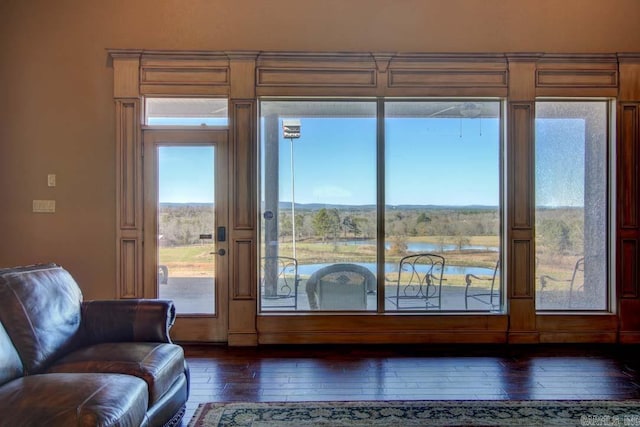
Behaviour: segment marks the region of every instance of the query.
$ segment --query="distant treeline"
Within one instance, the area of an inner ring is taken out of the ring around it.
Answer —
[[[159,241],[161,246],[178,246],[187,245],[205,242],[199,238],[203,234],[212,234],[214,223],[214,208],[213,204],[199,203],[191,204],[169,203],[161,203],[159,207]]]
[[[496,236],[500,234],[500,214],[497,207],[450,207],[431,206],[425,207],[408,206],[404,207],[388,207],[385,211],[385,236],[392,242],[396,239],[403,240],[408,237],[433,236],[454,236],[460,248],[467,244],[470,236]],[[349,239],[374,239],[377,235],[376,209],[372,206],[341,206],[321,207],[317,205],[296,205],[296,239],[322,242]],[[203,243],[199,236],[213,233],[214,211],[212,204],[174,204],[160,204],[159,224],[160,244],[164,246],[173,246]],[[565,254],[582,252],[584,243],[584,225],[582,209],[569,208],[539,210],[537,221],[538,246]],[[288,209],[282,208],[269,219],[263,220],[263,228],[276,226],[279,237],[283,240],[290,239],[293,231],[290,205]]]
[[[414,208],[406,209],[398,208],[388,209],[385,214],[385,233],[387,237],[398,236],[405,237],[420,236],[497,235],[499,230],[499,213],[497,209],[480,209],[464,207],[460,208],[435,209],[429,208],[418,209]],[[375,208],[357,209],[341,209],[333,207],[314,210],[296,210],[296,237],[300,239],[316,239],[324,241],[328,239],[353,238],[371,239],[377,237],[377,216]],[[279,212],[279,235],[283,237],[291,236],[292,231],[291,214],[290,210]]]

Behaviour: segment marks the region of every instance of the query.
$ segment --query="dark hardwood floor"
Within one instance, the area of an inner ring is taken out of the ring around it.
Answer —
[[[202,346],[184,345],[191,371],[191,392],[182,426],[187,425],[199,403],[214,401],[224,402],[245,401],[409,400],[550,399],[606,399],[640,399],[640,346],[561,345],[513,346],[436,346],[430,345],[394,346],[262,346],[254,348],[232,348],[220,345]]]

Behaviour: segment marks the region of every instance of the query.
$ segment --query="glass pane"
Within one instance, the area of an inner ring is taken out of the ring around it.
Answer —
[[[196,98],[146,98],[145,103],[145,124],[151,126],[228,126],[228,99]]]
[[[500,266],[501,243],[501,122],[499,101],[437,101],[405,102],[385,102],[385,156],[386,168],[385,197],[385,310],[435,311],[502,311],[502,302]]]
[[[159,146],[158,151],[158,168],[159,194],[158,217],[158,280],[159,298],[174,300],[177,312],[183,314],[215,314],[215,246],[213,236],[214,220],[214,146]]]
[[[608,126],[606,101],[581,102],[572,101],[536,102],[535,150],[536,234],[536,307],[540,310],[604,310],[608,308],[607,241],[608,206],[607,199],[607,152]]]
[[[266,101],[261,103],[261,249],[260,306],[262,311],[324,310],[331,311],[376,310],[376,107],[376,103],[368,101]]]

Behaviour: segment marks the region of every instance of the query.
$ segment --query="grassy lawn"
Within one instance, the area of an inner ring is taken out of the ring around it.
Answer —
[[[214,276],[214,267],[212,263],[215,259],[213,243],[205,245],[196,245],[169,247],[163,247],[159,248],[159,264],[166,265],[169,270],[169,276],[188,277]]]
[[[364,262],[371,263],[376,261],[376,247],[372,244],[348,244],[330,242],[313,242],[297,241],[296,246],[296,256],[300,264],[330,263],[341,262]],[[213,244],[198,245],[163,247],[159,249],[160,263],[168,267],[171,275],[185,277],[206,275],[211,271],[211,261],[215,260]],[[478,250],[465,250],[461,251],[448,251],[444,254],[447,265],[474,266],[492,268],[497,260],[497,253],[492,251]],[[489,236],[471,236],[469,244],[475,246],[497,247],[499,242],[497,237]],[[292,256],[292,245],[290,241],[279,244],[279,253],[285,256]],[[406,240],[412,242],[438,244],[434,242],[443,241],[436,236],[426,240],[422,238],[410,238]],[[387,262],[398,262],[403,254],[387,254]],[[444,244],[454,244],[453,237],[446,236]]]
[[[340,262],[354,262],[371,263],[376,262],[376,247],[372,244],[350,244],[327,242],[313,242],[297,241],[296,246],[297,258],[300,264],[333,263]],[[213,244],[199,245],[195,245],[160,248],[160,264],[168,266],[170,276],[192,277],[213,275],[212,263],[215,259]],[[494,267],[498,256],[497,252],[479,249],[477,250],[447,251],[443,253],[447,265],[483,267],[490,269]],[[538,268],[542,274],[548,274],[558,279],[565,280],[570,279],[575,261],[573,257],[562,262],[555,260],[555,264],[540,256]],[[498,247],[500,242],[497,236],[470,236],[468,245],[475,246]],[[408,237],[407,242],[436,244],[444,239],[446,244],[455,244],[454,237],[448,236],[430,236],[428,240],[423,237]],[[451,285],[464,285],[464,275],[448,275],[445,283]],[[292,255],[292,247],[291,242],[279,243],[280,254],[287,256]],[[547,286],[549,290],[561,289],[567,287],[566,283],[550,281]],[[398,262],[403,254],[393,254],[387,253],[387,262]]]
[[[160,263],[168,267],[170,277],[214,277],[216,256],[212,253],[215,249],[214,244],[194,245],[159,248]],[[297,241],[296,246],[297,258],[301,265],[307,264],[349,262],[374,263],[376,259],[376,246],[372,244],[348,244],[337,242]],[[537,267],[535,285],[538,292],[540,284],[539,275],[544,274],[552,276],[560,281],[548,280],[544,294],[546,299],[554,298],[558,292],[566,293],[576,260],[576,256],[547,257],[543,248],[538,248],[539,252],[536,258]],[[465,249],[461,251],[446,251],[440,254],[445,257],[446,265],[482,267],[492,269],[496,264],[498,252],[482,249]],[[500,246],[499,238],[495,236],[470,236],[468,246],[494,248]],[[450,236],[430,236],[428,240],[418,237],[406,238],[406,243],[455,244],[455,238]],[[460,274],[445,274],[443,286],[465,287],[465,276]],[[291,241],[279,243],[279,254],[289,257],[292,253]],[[404,254],[393,254],[387,250],[387,263],[397,263]],[[474,289],[488,288],[491,280],[474,280]],[[387,275],[389,280],[393,281],[397,280],[397,275],[392,273]],[[481,276],[488,279],[490,273]]]

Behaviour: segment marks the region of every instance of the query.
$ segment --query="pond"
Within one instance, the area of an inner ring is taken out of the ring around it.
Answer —
[[[444,276],[451,275],[459,275],[472,274],[480,276],[493,275],[493,268],[466,266],[445,265]],[[298,274],[302,276],[307,276],[321,268],[331,265],[336,263],[319,263],[317,264],[306,264],[298,266]],[[385,263],[385,269],[386,273],[398,272],[398,263]],[[376,269],[376,263],[353,263],[355,264],[363,266],[375,273]],[[420,267],[427,268],[427,264],[421,266],[417,266],[417,270],[421,272]]]
[[[453,244],[446,244],[442,245],[434,243],[422,242],[407,242],[407,252],[429,252],[450,251],[457,250],[457,246]],[[375,240],[348,240],[346,241],[338,241],[337,244],[346,246],[351,245],[375,245]],[[464,245],[462,250],[482,250],[494,252],[498,252],[498,248],[496,247],[477,245]],[[386,249],[390,249],[391,243],[386,243],[385,245]]]

